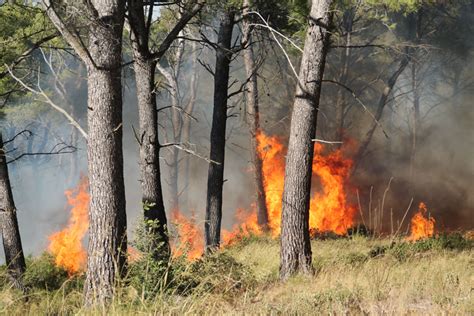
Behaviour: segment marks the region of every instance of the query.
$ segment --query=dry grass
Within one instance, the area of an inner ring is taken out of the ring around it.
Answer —
[[[405,245],[389,248],[389,240],[372,240],[361,237],[350,239],[312,241],[313,257],[316,274],[311,277],[298,276],[285,283],[278,282],[279,242],[266,238],[254,238],[224,251],[211,260],[188,265],[182,265],[175,274],[179,282],[195,282],[196,286],[185,294],[175,282],[152,297],[145,298],[140,291],[130,285],[118,288],[116,298],[108,310],[86,311],[82,309],[80,287],[69,289],[67,285],[56,291],[31,290],[28,303],[18,297],[18,293],[6,287],[0,293],[0,311],[11,315],[40,314],[185,314],[374,314],[474,314],[474,255],[472,243],[464,249],[445,249],[434,246]]]

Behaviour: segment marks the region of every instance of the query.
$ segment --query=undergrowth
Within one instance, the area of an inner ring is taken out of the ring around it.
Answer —
[[[129,263],[129,273],[117,285],[115,298],[107,310],[96,311],[102,314],[159,313],[182,314],[221,313],[280,314],[404,314],[409,313],[422,314],[445,313],[465,314],[474,313],[473,295],[474,269],[473,241],[457,233],[442,235],[415,242],[407,242],[403,240],[377,239],[356,235],[347,238],[318,240],[312,240],[314,276],[297,276],[284,283],[278,281],[279,258],[279,241],[268,237],[245,237],[240,242],[191,263],[184,256],[165,260],[156,260],[145,252],[136,260]],[[39,314],[74,314],[91,313],[82,308],[82,290],[84,275],[68,276],[67,272],[55,266],[53,258],[47,253],[40,256],[27,258],[28,268],[23,280],[28,289],[28,294],[20,293],[11,286],[5,276],[5,266],[0,274],[0,312],[12,315]],[[132,245],[143,250],[148,248],[136,244]]]

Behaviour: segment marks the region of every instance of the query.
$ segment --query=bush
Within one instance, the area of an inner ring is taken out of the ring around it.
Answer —
[[[180,259],[173,264],[172,276],[172,280],[170,284],[169,289],[183,295],[188,295],[192,293],[211,293],[227,294],[247,288],[251,285],[254,280],[253,276],[249,269],[242,264],[238,262],[232,257],[225,252],[219,252],[205,257],[191,263],[187,263],[184,259]]]
[[[135,239],[131,244],[139,253],[139,257],[130,263],[126,282],[133,287],[141,292],[141,296],[146,298],[157,294],[165,284],[167,272],[169,271],[168,265],[169,263],[169,247],[155,234],[159,224],[155,221],[148,221],[140,220],[135,232]]]
[[[452,233],[450,234],[442,234],[435,237],[419,240],[415,242],[407,242],[405,241],[397,243],[393,243],[388,246],[374,246],[369,252],[369,257],[375,257],[385,255],[391,255],[400,261],[404,261],[417,254],[435,250],[440,250],[459,251],[472,249],[474,245],[474,241],[466,238],[461,233]]]
[[[67,271],[64,269],[55,265],[54,258],[51,254],[45,252],[40,256],[35,258],[29,257],[27,259],[27,268],[23,278],[24,284],[27,288],[37,289],[54,290],[59,289],[64,283],[68,290],[76,288],[82,288],[83,282],[83,275],[80,275],[69,277]]]

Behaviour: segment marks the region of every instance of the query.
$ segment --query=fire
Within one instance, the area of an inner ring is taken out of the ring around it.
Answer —
[[[324,154],[324,145],[316,144],[314,149],[313,170],[313,189],[319,180],[321,191],[314,190],[310,203],[309,226],[312,234],[330,232],[343,236],[349,228],[353,226],[356,212],[356,208],[348,203],[344,186],[349,176],[353,163],[351,159],[345,157],[342,148],[328,154]],[[282,202],[282,197],[284,185],[286,149],[279,138],[274,136],[268,136],[261,132],[257,134],[258,152],[263,162],[262,167],[270,232],[273,237],[278,237],[280,233]],[[250,212],[239,208],[236,212],[237,223],[230,232],[223,231],[223,246],[230,245],[249,235],[259,235],[263,233],[257,223],[256,209],[254,205]]]
[[[256,208],[253,204],[251,212],[241,208],[237,209],[235,216],[237,224],[234,225],[231,231],[223,230],[222,236],[223,246],[228,246],[236,243],[246,236],[253,235],[262,235],[262,230],[258,224],[257,217]]]
[[[345,183],[349,176],[352,166],[352,160],[345,157],[341,148],[329,154],[324,155],[324,146],[317,143],[314,150],[313,168],[313,182],[319,180],[321,187],[321,192],[314,192],[310,202],[309,226],[312,232],[333,232],[339,235],[344,235],[353,224],[356,212],[356,208],[348,204],[344,187]],[[286,150],[278,137],[268,137],[262,132],[257,135],[259,153],[263,162],[264,185],[269,216],[269,226],[274,237],[279,235],[280,231],[283,187],[284,187],[285,159]]]
[[[202,256],[204,248],[204,242],[203,233],[197,224],[194,214],[194,212],[190,218],[185,217],[179,210],[176,209],[172,211],[172,221],[176,226],[178,233],[178,242],[173,245],[173,256],[178,257],[184,255],[190,260],[194,260],[199,258]]]
[[[88,207],[89,203],[88,184],[88,178],[82,177],[77,188],[65,192],[68,204],[71,206],[71,215],[66,228],[49,236],[49,244],[48,249],[55,258],[55,264],[66,269],[70,275],[78,272],[84,269],[86,261],[86,252],[82,245],[82,241],[88,229]]]
[[[411,233],[407,240],[415,241],[420,239],[432,237],[434,235],[434,231],[435,219],[431,217],[426,217],[427,209],[426,204],[422,201],[419,205],[419,209],[417,213],[416,213],[411,220]]]
[[[324,148],[320,143],[315,144],[313,164],[313,172],[318,178],[321,184],[322,192],[316,192],[310,202],[310,211],[309,226],[311,230],[322,232],[332,232],[338,235],[344,235],[349,228],[353,226],[356,212],[356,208],[348,204],[344,187],[345,183],[349,176],[353,164],[351,159],[345,158],[341,149],[334,151],[326,156],[323,153]]]
[[[266,196],[266,203],[268,214],[270,231],[273,237],[277,237],[280,232],[282,201],[282,197],[284,185],[285,165],[285,161],[286,149],[279,138],[275,136],[267,136],[262,132],[257,133],[258,148],[258,152],[262,161],[262,169],[264,181],[264,188]]]

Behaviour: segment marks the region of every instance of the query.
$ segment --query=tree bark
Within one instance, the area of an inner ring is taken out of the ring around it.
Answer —
[[[307,274],[312,272],[311,259],[311,249],[309,231],[309,208],[312,172],[312,165],[314,145],[313,141],[315,134],[320,95],[326,56],[329,44],[329,27],[331,20],[331,7],[332,0],[313,0],[309,17],[304,49],[300,69],[291,121],[290,135],[286,163],[282,211],[281,236],[280,278],[284,280],[298,272]]]
[[[145,18],[144,9],[145,4],[143,0],[131,0],[129,4],[129,17],[132,45],[135,62],[134,68],[137,85],[137,92],[140,128],[139,136],[141,181],[142,187],[142,201],[148,205],[143,212],[146,220],[158,221],[157,234],[158,239],[164,241],[164,253],[157,248],[157,257],[169,256],[170,250],[166,225],[167,223],[162,191],[159,155],[160,147],[159,141],[155,81],[155,73],[159,61],[167,51],[178,35],[187,24],[201,9],[203,4],[197,1],[193,1],[194,5],[189,11],[181,12],[179,20],[161,43],[156,51],[152,52],[149,46],[149,40],[153,11],[153,3],[149,3],[148,16]]]
[[[87,19],[88,24],[82,27],[88,34],[87,46],[76,30],[71,30],[74,26],[64,23],[60,15],[64,9],[55,1],[43,0],[48,16],[64,38],[86,64],[88,79],[88,170],[90,193],[89,216],[89,240],[86,279],[84,285],[85,305],[103,305],[109,303],[113,295],[116,277],[125,273],[127,240],[126,229],[125,195],[123,173],[122,128],[122,85],[121,80],[122,54],[122,37],[125,12],[125,0],[101,0],[81,2],[80,11],[76,13]]]
[[[264,187],[264,182],[262,168],[262,159],[258,151],[258,141],[257,136],[260,131],[260,127],[258,91],[257,70],[253,48],[252,33],[252,29],[250,25],[249,9],[250,7],[249,0],[244,0],[243,19],[243,37],[242,41],[246,47],[243,52],[243,58],[245,66],[247,79],[248,81],[245,94],[246,98],[246,115],[250,136],[250,148],[251,160],[254,166],[254,174],[256,191],[257,205],[257,218],[258,224],[264,231],[268,229],[268,213],[266,205],[266,199]]]
[[[24,290],[22,278],[26,268],[24,255],[23,251],[14,201],[10,183],[6,158],[1,131],[0,132],[0,215],[2,238],[8,275],[15,287]]]
[[[156,235],[156,247],[152,247],[154,252],[153,256],[157,259],[161,258],[165,259],[169,258],[170,252],[166,215],[162,192],[160,162],[159,156],[160,148],[158,130],[158,121],[155,86],[155,74],[157,62],[153,60],[149,47],[149,35],[145,20],[143,0],[129,1],[129,17],[131,28],[132,49],[135,63],[134,68],[137,92],[139,123],[139,132],[138,136],[139,148],[139,160],[143,209],[145,222],[154,221],[151,227]]]
[[[162,247],[154,247],[156,252],[154,258],[169,258],[170,252],[166,213],[163,198],[161,180],[161,174],[159,156],[160,148],[158,136],[158,126],[156,98],[154,82],[155,74],[155,63],[148,60],[144,60],[135,53],[135,62],[134,67],[137,89],[140,140],[139,147],[140,156],[139,160],[141,180],[142,199],[145,221],[153,221],[157,225],[152,229],[156,230],[157,242],[162,243]]]
[[[96,8],[100,16],[91,30],[89,37],[89,52],[96,65],[87,64],[88,78],[88,161],[91,200],[89,214],[89,237],[87,271],[84,288],[86,304],[104,303],[111,299],[113,294],[116,276],[121,275],[125,272],[127,243],[126,226],[125,195],[123,173],[122,128],[122,94],[121,71],[122,32],[124,19],[124,1],[116,1],[114,6],[110,7],[110,1],[96,1]]]
[[[220,23],[216,53],[216,59],[214,79],[214,103],[212,125],[210,139],[210,159],[215,162],[209,163],[207,190],[207,201],[205,226],[206,252],[209,252],[219,247],[220,243],[221,224],[222,214],[222,198],[224,167],[226,127],[229,75],[229,71],[232,54],[231,47],[232,32],[234,23],[234,11],[226,11],[220,18]]]

